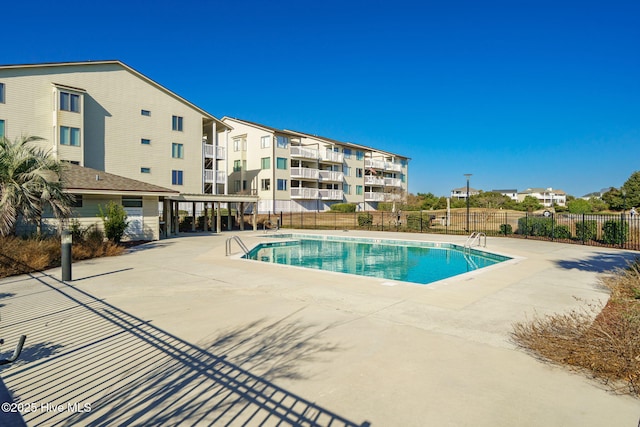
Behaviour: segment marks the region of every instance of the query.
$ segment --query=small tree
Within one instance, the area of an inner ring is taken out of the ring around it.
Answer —
[[[101,205],[99,208],[100,216],[103,221],[106,237],[115,243],[120,243],[120,242],[129,223],[127,220],[127,216],[126,212],[122,206],[111,201],[107,205],[104,211]]]

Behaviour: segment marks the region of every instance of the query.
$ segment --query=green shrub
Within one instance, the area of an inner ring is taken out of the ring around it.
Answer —
[[[509,224],[504,223],[506,224],[500,224],[500,234],[507,235],[513,234],[512,226]]]
[[[551,237],[554,223],[554,221],[552,218],[540,217],[523,217],[518,220],[518,234],[532,236]]]
[[[357,217],[358,221],[358,225],[362,227],[371,226],[373,223],[373,215],[369,213],[359,213]]]
[[[430,223],[429,219],[429,215],[424,216],[420,213],[408,213],[406,219],[406,227],[411,230],[416,230],[420,231],[423,229],[429,228]]]
[[[620,220],[607,220],[603,225],[603,242],[607,244],[621,244],[626,242],[628,237],[629,229],[629,224]]]
[[[129,223],[127,220],[127,215],[123,206],[112,201],[110,201],[106,207],[106,211],[104,211],[102,206],[99,205],[100,216],[103,221],[105,233],[108,239],[112,241],[116,244],[120,242]]]
[[[179,231],[182,232],[192,231],[193,217],[191,216],[186,216],[180,220],[179,225]]]
[[[571,232],[568,226],[564,225],[556,225],[554,229],[554,237],[557,239],[570,239],[571,237]]]
[[[594,240],[597,235],[597,221],[593,220],[587,220],[581,221],[576,223],[576,237],[580,240],[585,241],[590,240]]]
[[[351,213],[356,212],[357,205],[353,203],[337,203],[330,206],[330,210],[332,211],[346,213]]]

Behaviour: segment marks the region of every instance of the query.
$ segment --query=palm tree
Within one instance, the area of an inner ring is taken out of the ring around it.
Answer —
[[[4,137],[0,138],[0,235],[4,236],[15,233],[17,220],[21,217],[27,221],[35,223],[39,232],[41,219],[45,207],[49,207],[56,218],[62,219],[70,217],[73,197],[63,191],[61,176],[64,167],[63,163],[57,160],[48,152],[38,147],[35,143],[43,140],[43,138],[33,136],[29,137],[22,137],[11,141]]]

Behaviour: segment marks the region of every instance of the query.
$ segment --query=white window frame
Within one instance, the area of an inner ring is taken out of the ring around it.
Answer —
[[[271,144],[271,136],[267,135],[268,136],[263,136],[262,135],[260,144],[261,148],[270,148]]]

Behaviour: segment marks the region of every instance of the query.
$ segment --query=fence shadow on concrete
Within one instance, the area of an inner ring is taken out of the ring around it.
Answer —
[[[221,332],[208,341],[206,348],[191,344],[82,290],[44,274],[37,273],[30,276],[38,289],[22,297],[7,298],[12,334],[28,331],[30,345],[21,364],[9,365],[0,371],[16,402],[37,403],[40,409],[23,414],[29,425],[91,426],[140,425],[148,426],[193,425],[251,426],[255,425],[336,426],[367,426],[368,422],[356,423],[274,384],[274,379],[306,379],[302,363],[339,350],[337,345],[325,342],[317,325],[301,323],[298,318],[264,319]]]
[[[623,268],[635,260],[640,259],[640,252],[620,251],[614,254],[610,252],[598,252],[588,257],[578,260],[560,260],[555,263],[560,267],[566,269],[575,269],[592,272],[602,273],[612,271],[618,268]]]

